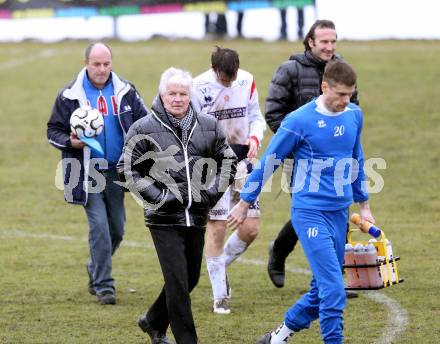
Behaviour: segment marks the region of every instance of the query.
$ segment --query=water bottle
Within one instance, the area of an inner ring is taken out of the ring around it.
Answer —
[[[372,267],[368,267],[367,270],[369,281],[369,286],[372,287],[378,287],[383,286],[383,282],[379,266],[376,266]],[[377,252],[375,246],[371,243],[370,243],[366,246],[365,251],[365,258],[366,264],[371,265],[376,265],[377,263]]]
[[[356,225],[360,228],[362,232],[367,233],[376,238],[380,237],[381,235],[381,230],[370,222],[368,221],[364,221],[361,225],[361,216],[354,212],[350,218],[350,221]]]
[[[384,256],[378,256],[378,262],[380,265],[381,273],[383,282],[386,286],[388,283],[388,271],[385,258]]]
[[[347,286],[350,287],[357,288],[360,286],[359,281],[358,273],[356,268],[346,268],[345,270],[347,277]],[[355,265],[354,249],[352,245],[350,243],[346,243],[348,244],[345,244],[345,256],[344,260],[346,265]]]
[[[355,245],[354,249],[354,253],[355,261],[356,265],[364,265],[366,264],[365,257],[366,259],[365,251],[365,247],[359,243]],[[357,270],[359,278],[359,284],[361,288],[367,288],[369,287],[369,283],[368,272],[366,267],[358,267]]]
[[[390,265],[390,270],[391,274],[389,280],[390,278],[390,282],[397,282],[396,278],[396,274],[393,262],[394,258],[391,244],[389,240],[387,238],[385,241],[386,243],[387,257],[389,261]]]

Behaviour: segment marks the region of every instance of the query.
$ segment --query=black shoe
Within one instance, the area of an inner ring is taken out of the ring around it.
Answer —
[[[106,305],[110,304],[112,305],[116,304],[116,300],[114,292],[111,290],[106,290],[104,291],[96,294],[98,302],[102,305]]]
[[[269,333],[271,332],[267,333],[259,339],[257,340],[256,344],[270,344],[271,340],[271,333]]]
[[[94,287],[94,284],[92,276],[90,271],[89,270],[88,264],[86,264],[86,268],[88,276],[88,292],[92,295],[96,295],[96,291]]]
[[[271,242],[269,246],[269,251],[268,268],[267,266],[269,276],[272,282],[277,288],[281,288],[284,286],[285,278],[285,259],[278,258],[274,253],[273,250],[274,242]]]
[[[346,298],[348,299],[357,298],[359,296],[357,292],[349,290],[346,290]]]
[[[150,336],[151,342],[153,344],[174,344],[165,334],[153,329],[147,319],[146,314],[143,314],[138,320],[138,325],[142,330],[142,331],[146,333]]]

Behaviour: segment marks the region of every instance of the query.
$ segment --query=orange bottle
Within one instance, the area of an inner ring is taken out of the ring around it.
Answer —
[[[360,286],[358,274],[356,268],[346,268],[345,270],[347,278],[347,286],[353,288],[357,288]],[[345,246],[345,264],[348,265],[355,265],[355,261],[354,252],[353,246],[351,244],[347,243]]]
[[[366,259],[365,251],[365,247],[361,244],[356,244],[354,248],[354,253],[355,261],[356,265],[364,265],[366,264],[365,257]],[[357,270],[359,278],[359,283],[361,288],[369,288],[369,281],[367,269],[366,267],[358,267]]]
[[[379,266],[376,266],[372,267],[368,267],[367,270],[369,281],[369,286],[372,287],[378,287],[383,286],[383,282]],[[366,246],[365,253],[365,260],[366,264],[371,265],[377,265],[377,256],[378,258],[377,252],[375,246],[371,243],[370,243]]]

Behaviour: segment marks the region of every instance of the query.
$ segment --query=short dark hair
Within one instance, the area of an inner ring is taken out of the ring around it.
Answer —
[[[352,67],[346,62],[342,60],[332,60],[327,63],[324,71],[323,80],[327,82],[330,86],[334,86],[336,84],[342,84],[346,86],[352,86],[356,85],[357,77],[356,73]]]
[[[93,42],[86,48],[85,53],[85,60],[88,61],[90,57],[91,52],[93,48],[94,47],[99,44],[101,44],[105,46],[109,51],[112,58],[112,51],[110,47],[106,44],[102,42]]]
[[[215,46],[215,50],[211,56],[211,65],[214,71],[223,73],[227,76],[231,78],[235,77],[239,68],[239,57],[238,53],[234,50],[226,48],[220,48],[219,46]]]
[[[336,30],[335,25],[332,21],[328,20],[317,20],[311,27],[308,32],[304,38],[303,43],[306,51],[310,50],[310,47],[308,43],[309,39],[315,40],[315,32],[317,28],[324,28]]]

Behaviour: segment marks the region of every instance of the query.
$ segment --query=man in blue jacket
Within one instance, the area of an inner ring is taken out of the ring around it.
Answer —
[[[342,59],[336,52],[337,36],[335,25],[331,20],[317,20],[310,28],[303,42],[305,49],[303,53],[293,55],[286,61],[279,66],[271,81],[266,100],[266,112],[265,117],[268,125],[275,134],[282,121],[288,114],[317,97],[321,94],[321,85],[323,73],[327,62]],[[288,219],[269,248],[268,273],[271,280],[276,287],[283,288],[285,281],[285,262],[289,254],[293,251],[298,239],[292,225],[292,221]],[[349,101],[359,105],[356,89]],[[347,291],[347,297],[357,297],[357,293],[353,291]]]
[[[87,216],[89,227],[89,242],[90,258],[86,265],[89,278],[88,291],[95,296],[100,304],[115,304],[115,288],[112,273],[112,256],[121,243],[124,232],[125,215],[124,202],[124,189],[117,183],[118,179],[115,167],[121,154],[125,136],[129,128],[135,121],[148,113],[143,101],[132,84],[122,79],[112,71],[112,53],[110,47],[100,42],[88,46],[85,52],[85,66],[68,86],[61,90],[56,99],[47,126],[47,136],[51,144],[62,151],[62,159],[65,200],[70,203],[83,205]],[[86,146],[70,129],[70,117],[74,110],[86,106],[96,108],[104,117],[104,129],[97,139],[103,148],[104,156]]]
[[[325,344],[341,344],[343,340],[343,314],[346,298],[342,273],[348,216],[348,209],[352,202],[359,202],[362,219],[374,222],[369,206],[367,193],[365,189],[364,158],[361,144],[362,112],[358,106],[350,102],[350,98],[355,90],[356,73],[346,62],[338,61],[328,62],[324,72],[322,87],[322,95],[289,114],[282,122],[261,159],[261,168],[253,171],[247,180],[241,195],[241,200],[232,210],[228,218],[229,225],[234,229],[244,220],[248,207],[261,191],[263,184],[286,157],[293,155],[296,164],[293,177],[291,218],[294,228],[303,248],[313,274],[309,291],[288,310],[279,328],[264,335],[256,344],[285,344],[293,333],[310,327],[311,322],[319,318],[322,337]]]

